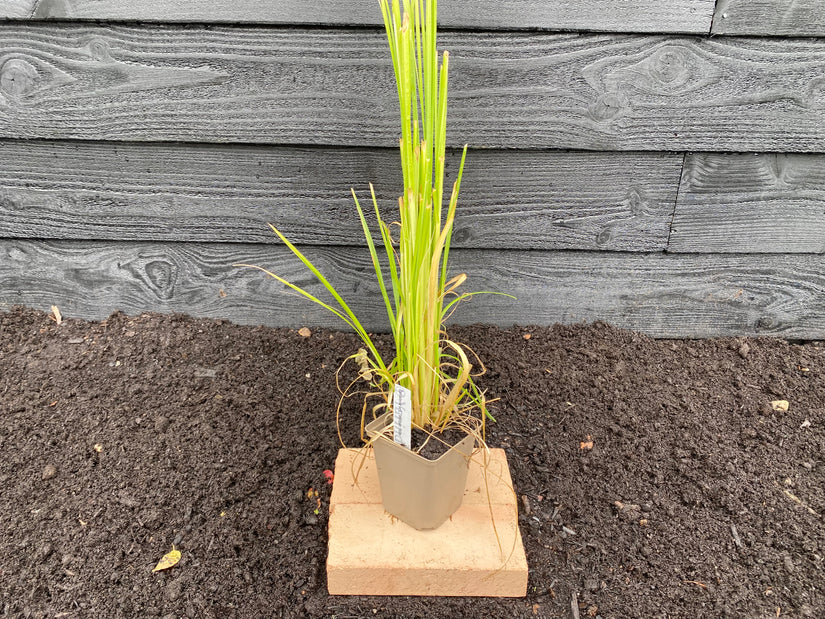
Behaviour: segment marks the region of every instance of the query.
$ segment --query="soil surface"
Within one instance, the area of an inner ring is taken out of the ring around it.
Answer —
[[[451,338],[469,345],[490,368],[478,382],[495,401],[487,442],[506,449],[520,503],[520,522],[530,568],[528,596],[522,599],[329,597],[325,580],[327,506],[330,490],[323,471],[332,468],[338,445],[335,420],[337,367],[360,346],[352,335],[316,329],[307,338],[296,332],[173,315],[112,316],[102,323],[67,320],[59,325],[42,312],[16,309],[0,318],[0,617],[405,617],[722,618],[825,617],[825,525],[825,350],[817,343],[796,344],[774,339],[657,340],[602,324],[501,329],[483,326],[450,329]],[[358,446],[360,401],[344,404],[342,432],[347,445]],[[175,567],[154,574],[151,569],[174,545],[183,555]],[[789,402],[788,410],[773,410],[780,399]]]

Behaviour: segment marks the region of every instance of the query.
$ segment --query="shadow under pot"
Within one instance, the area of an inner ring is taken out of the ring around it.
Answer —
[[[436,529],[461,506],[465,490],[470,459],[475,447],[475,437],[468,434],[435,460],[428,459],[393,441],[392,436],[392,413],[386,413],[368,424],[365,429],[372,442],[384,508],[387,512],[418,530]]]

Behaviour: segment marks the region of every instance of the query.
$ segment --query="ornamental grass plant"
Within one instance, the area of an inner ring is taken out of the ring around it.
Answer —
[[[475,434],[483,442],[485,418],[489,416],[484,395],[473,382],[472,352],[447,337],[442,325],[458,303],[476,293],[459,292],[467,275],[448,276],[448,259],[467,147],[463,150],[457,175],[448,194],[445,190],[445,168],[449,59],[449,52],[437,50],[437,0],[379,0],[396,80],[400,117],[400,157],[404,181],[403,194],[398,198],[399,220],[390,222],[382,217],[372,184],[369,190],[384,251],[378,250],[357,194],[352,192],[395,342],[395,358],[386,363],[370,336],[348,304],[314,264],[276,227],[270,224],[273,231],[323,285],[333,299],[328,303],[272,272],[253,265],[263,271],[301,295],[332,312],[358,334],[367,349],[352,357],[361,363],[360,377],[371,382],[371,395],[379,395],[381,402],[372,409],[375,413],[390,406],[392,391],[397,384],[410,390],[412,406],[411,425],[432,434],[456,426]],[[384,260],[389,281],[385,280]]]

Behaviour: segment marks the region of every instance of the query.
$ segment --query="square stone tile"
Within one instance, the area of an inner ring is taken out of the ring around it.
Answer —
[[[526,595],[527,563],[518,526],[516,496],[513,490],[505,453],[500,449],[488,449],[486,471],[481,465],[483,454],[479,449],[471,460],[464,500],[460,509],[437,530],[417,531],[384,511],[372,450],[341,449],[336,460],[334,484],[330,502],[329,545],[327,568],[329,593],[335,595],[418,595],[519,597]]]

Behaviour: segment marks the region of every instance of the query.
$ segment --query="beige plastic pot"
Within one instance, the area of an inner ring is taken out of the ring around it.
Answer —
[[[388,512],[402,521],[419,530],[436,529],[460,507],[464,494],[470,459],[475,446],[475,437],[468,435],[437,459],[429,460],[396,443],[385,432],[392,424],[392,413],[386,413],[367,425],[365,429],[372,440],[384,508]]]

